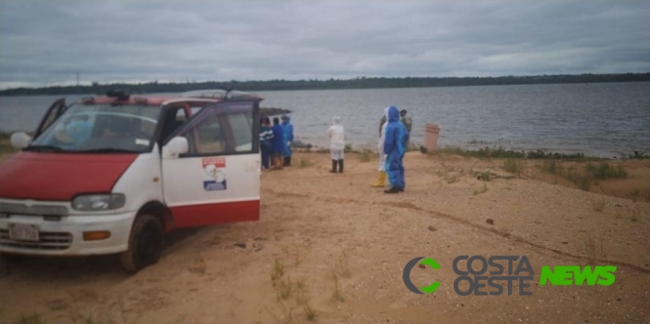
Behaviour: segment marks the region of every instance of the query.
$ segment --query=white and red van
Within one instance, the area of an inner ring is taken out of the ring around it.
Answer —
[[[48,110],[32,138],[25,133],[12,134],[11,145],[22,150],[0,165],[0,253],[61,256],[76,255],[118,254],[125,271],[134,272],[159,261],[165,234],[173,229],[211,224],[259,220],[260,211],[259,105],[261,98],[248,94],[217,90],[186,93],[176,97],[129,96],[123,92],[111,91],[106,96],[88,97],[66,106],[64,99],[57,100]]]

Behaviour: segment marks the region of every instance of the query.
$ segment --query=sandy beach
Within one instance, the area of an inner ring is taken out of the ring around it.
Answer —
[[[597,181],[585,192],[564,177],[541,170],[542,160],[523,159],[519,175],[504,171],[502,159],[477,159],[444,154],[428,155],[410,151],[405,158],[407,192],[389,196],[369,184],[376,179],[376,156],[365,154],[347,154],[345,174],[329,174],[329,155],[316,153],[295,153],[293,167],[262,174],[262,214],[259,222],[222,225],[174,232],[159,263],[131,276],[122,272],[116,257],[60,258],[11,258],[10,275],[0,279],[0,323],[402,323],[650,323],[650,224],[649,209],[650,159],[607,162],[615,166],[622,165],[628,174],[627,178]],[[460,296],[454,292],[453,283],[458,276],[451,269],[452,260],[458,255],[526,255],[536,273],[531,286],[532,296],[509,295],[493,296]],[[617,265],[615,283],[610,286],[539,286],[539,268],[548,265]],[[419,256],[432,257],[443,266],[438,270],[416,267],[411,271],[411,279],[419,288],[437,280],[442,286],[432,294],[414,294],[405,287],[401,274],[407,261]],[[564,169],[573,164],[579,167],[585,162],[564,162]]]

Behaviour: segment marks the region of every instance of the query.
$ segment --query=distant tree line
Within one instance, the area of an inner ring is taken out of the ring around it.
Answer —
[[[650,81],[650,72],[646,73],[562,75],[518,76],[484,77],[411,77],[397,78],[375,77],[359,77],[351,79],[307,80],[296,80],[239,81],[219,82],[215,81],[203,82],[165,83],[152,82],[136,84],[124,83],[102,84],[95,82],[90,85],[62,86],[54,86],[38,88],[13,88],[0,91],[0,96],[25,95],[62,95],[85,94],[102,94],[111,89],[121,89],[136,93],[180,92],[195,90],[217,89],[223,86],[227,86],[240,91],[306,90],[344,89],[401,88],[426,87],[471,86],[496,85],[537,84],[571,83],[633,82]]]

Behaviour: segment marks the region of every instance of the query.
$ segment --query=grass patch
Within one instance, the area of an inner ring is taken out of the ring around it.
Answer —
[[[303,306],[304,314],[306,319],[311,322],[315,322],[317,318],[317,312],[307,303],[306,302]]]
[[[504,161],[503,168],[504,170],[508,172],[516,175],[519,176],[523,170],[525,165],[524,162],[519,160],[515,158],[508,158]]]
[[[618,167],[614,167],[609,164],[605,162],[602,162],[595,166],[593,163],[588,163],[584,166],[587,173],[591,174],[594,178],[603,180],[604,179],[617,179],[626,178],[628,174],[626,170],[620,164]]]
[[[584,175],[577,172],[575,167],[573,166],[572,166],[567,169],[566,175],[565,173],[565,178],[573,183],[579,188],[585,191],[589,191],[591,184],[591,179],[589,175]]]
[[[484,193],[488,191],[488,188],[486,183],[484,183],[482,187],[480,189],[476,190],[474,190],[473,194],[476,195],[478,195]]]
[[[542,171],[552,174],[563,174],[564,171],[562,165],[561,161],[552,159],[548,160],[544,160],[541,166]]]
[[[298,291],[302,293],[306,293],[309,291],[309,287],[308,286],[304,280],[300,280],[296,282],[296,287]]]
[[[298,168],[305,168],[313,166],[314,163],[310,160],[304,159],[306,158],[300,158],[298,161],[298,165],[297,163]]]
[[[285,266],[284,265],[280,260],[276,259],[275,258],[274,263],[274,264],[271,270],[271,279],[273,283],[284,275]]]
[[[351,272],[348,265],[347,259],[344,255],[343,257],[339,258],[334,267],[333,271],[339,276],[345,278],[350,278],[351,276]]]
[[[287,299],[291,296],[293,289],[293,284],[290,278],[285,279],[287,280],[281,280],[279,283],[279,287],[278,291],[279,295],[282,299]]]
[[[501,147],[486,147],[476,150],[465,149],[455,146],[446,146],[429,153],[432,154],[447,154],[458,155],[466,157],[485,158],[518,158],[541,159],[552,159],[575,160],[598,159],[594,157],[588,157],[581,153],[569,154],[549,152],[544,152],[540,150],[532,151],[521,151],[507,150]]]

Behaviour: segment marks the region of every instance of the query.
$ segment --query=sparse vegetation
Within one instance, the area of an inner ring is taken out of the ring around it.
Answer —
[[[484,183],[482,187],[480,189],[476,190],[474,190],[473,194],[476,195],[478,195],[484,193],[488,191],[488,188],[486,183]]]
[[[446,146],[429,153],[433,155],[440,154],[449,154],[467,157],[484,158],[517,158],[540,159],[551,159],[574,160],[598,159],[594,157],[588,157],[581,153],[569,154],[549,152],[544,152],[540,150],[534,151],[521,151],[507,150],[501,147],[486,147],[476,150],[465,149],[455,146]]]
[[[523,170],[525,166],[524,162],[514,158],[508,158],[504,161],[503,168],[504,170],[508,172],[516,175],[519,176]]]
[[[298,161],[298,168],[305,168],[313,166],[313,162],[310,160],[304,158],[300,158]]]
[[[279,296],[283,299],[287,299],[291,296],[293,289],[293,284],[290,278],[285,279],[287,280],[281,280],[279,283],[279,287],[278,292],[279,290]]]
[[[614,167],[605,162],[602,162],[597,166],[591,163],[586,163],[585,168],[586,172],[590,174],[597,179],[609,179],[611,178],[618,179],[627,177],[627,171],[620,164],[618,167]]]
[[[278,259],[274,259],[274,264],[271,270],[271,279],[274,284],[275,284],[276,280],[280,279],[284,274],[285,267],[283,263]]]
[[[308,304],[310,303],[305,303],[303,306],[305,317],[308,321],[312,322],[316,321],[317,317],[317,312]]]
[[[351,272],[348,266],[347,259],[348,258],[344,255],[345,256],[340,257],[336,263],[333,271],[339,276],[345,278],[350,278],[351,276]]]
[[[552,159],[548,160],[544,160],[541,166],[541,169],[546,172],[552,174],[563,174],[563,169],[561,161]]]
[[[572,166],[567,169],[567,171],[564,177],[568,180],[572,182],[579,188],[586,191],[589,191],[591,184],[591,180],[589,176],[588,175],[584,175],[577,172],[575,167],[573,166]]]

